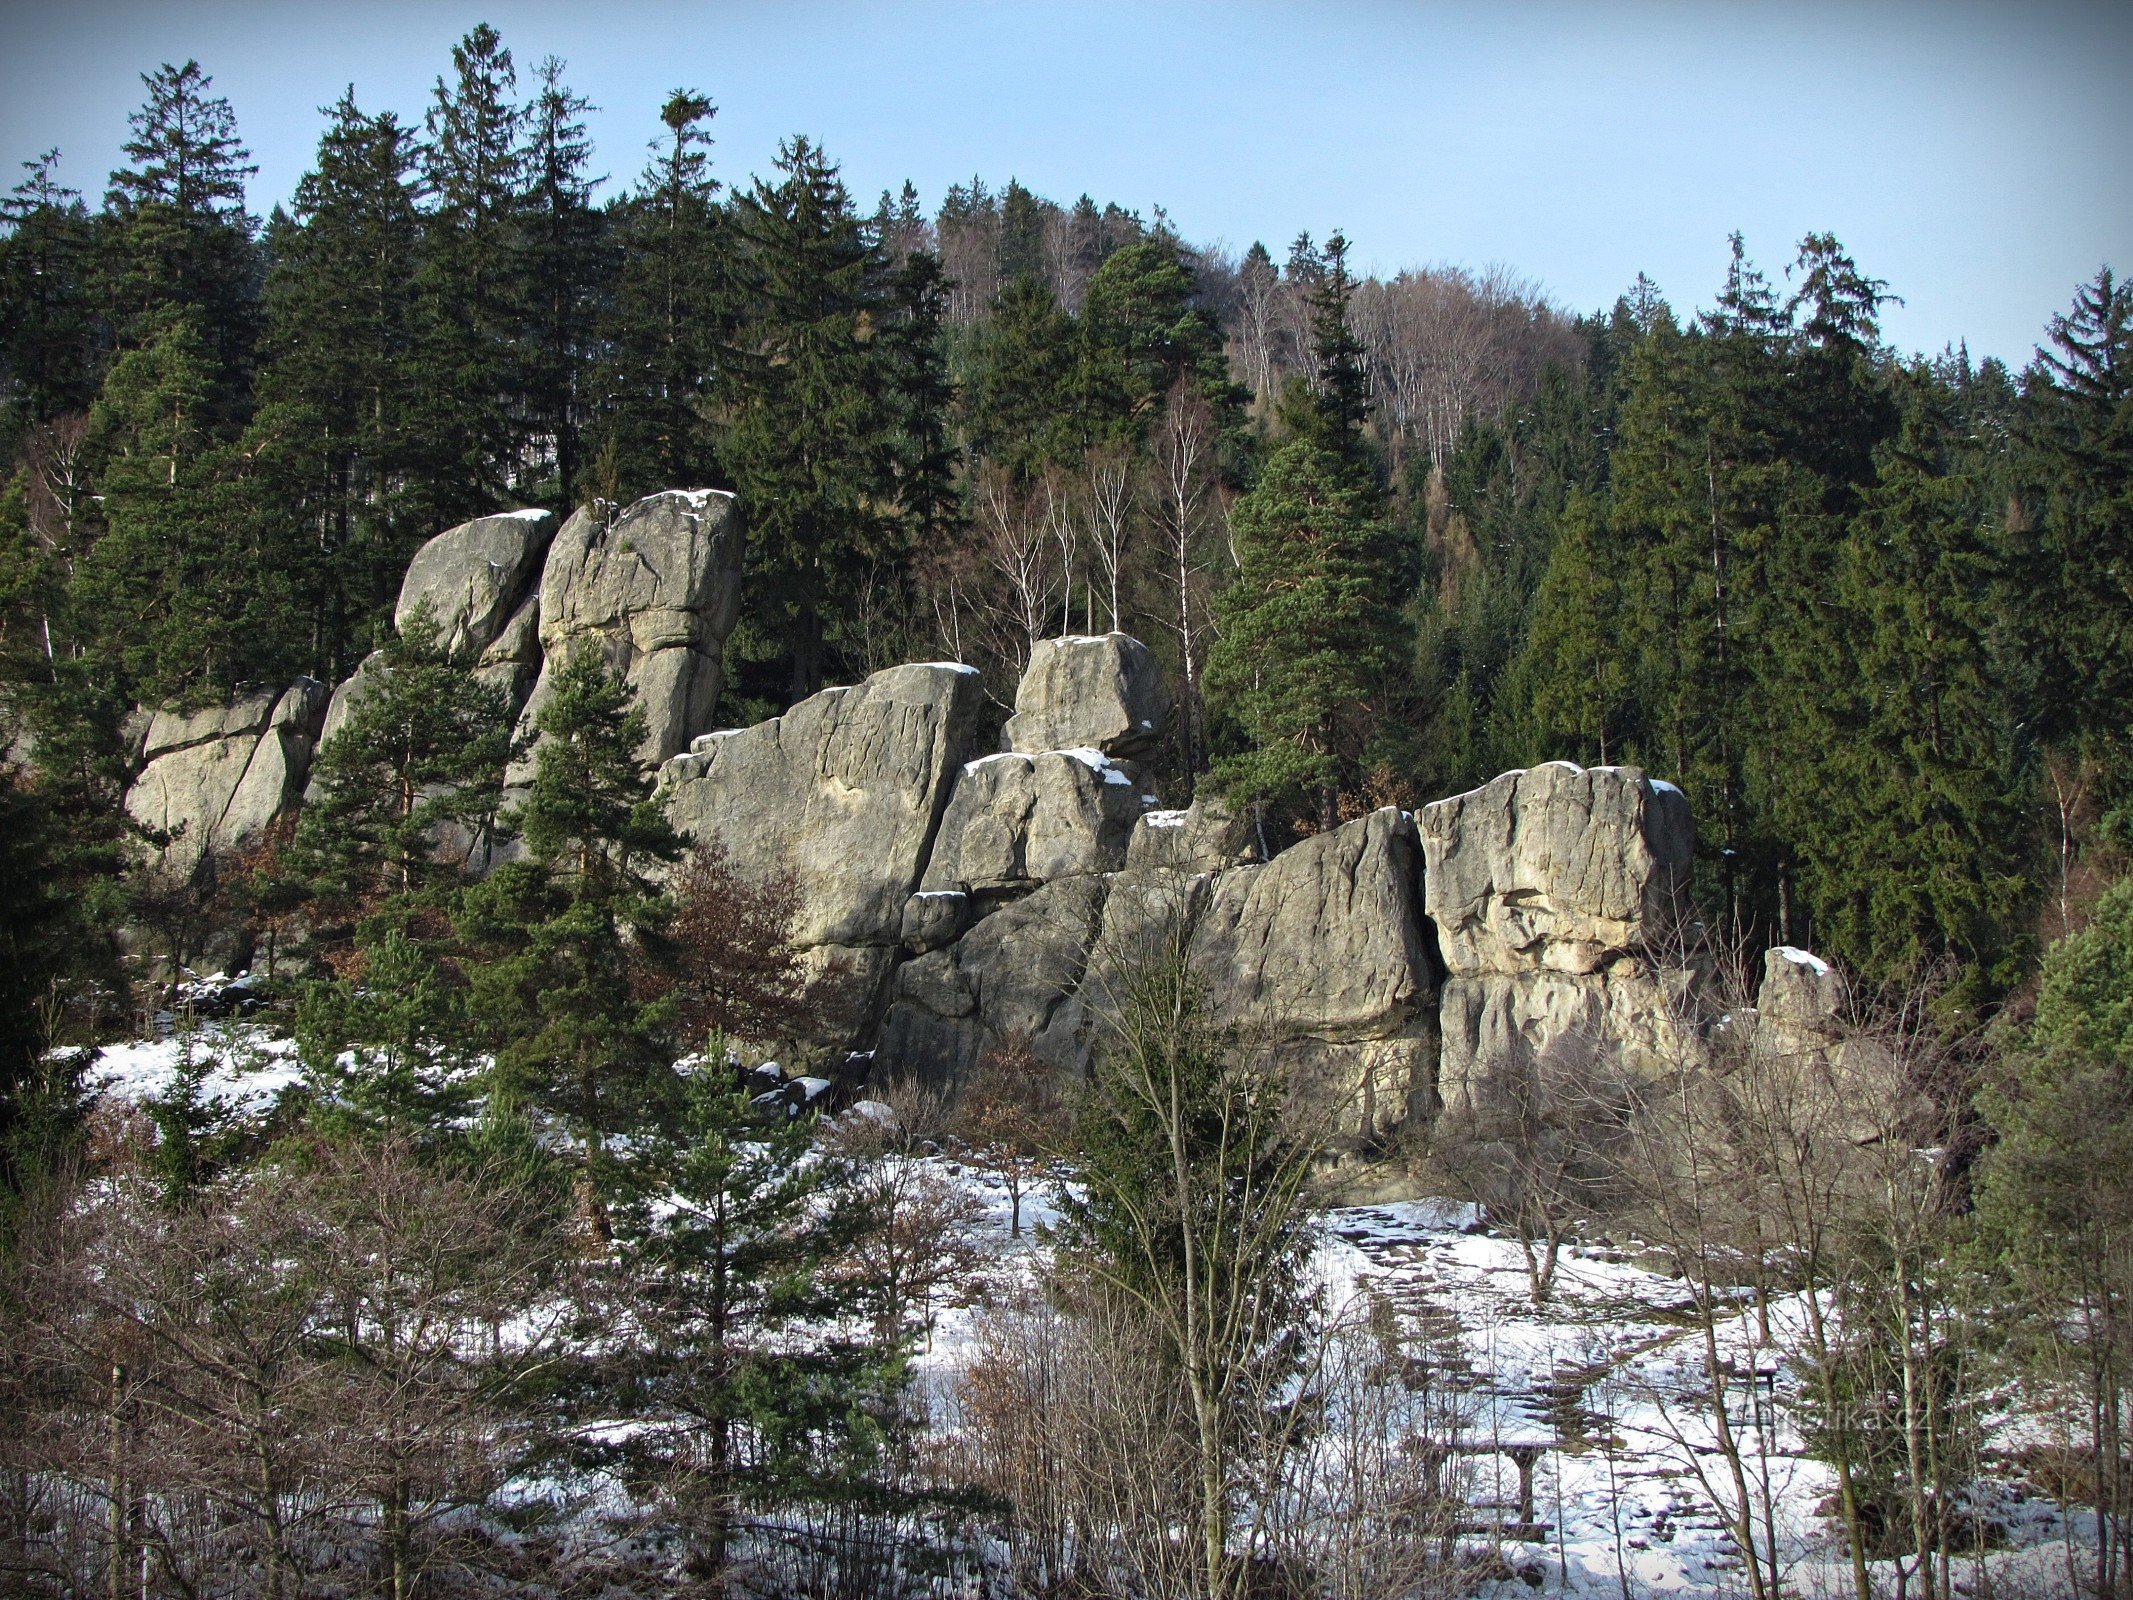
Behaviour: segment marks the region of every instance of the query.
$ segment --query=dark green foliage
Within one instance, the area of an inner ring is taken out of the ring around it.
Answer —
[[[1072,397],[1078,365],[1076,327],[1043,280],[1025,274],[1004,286],[972,351],[966,401],[972,454],[995,461],[1025,481],[1047,464],[1070,459],[1083,439]]]
[[[719,308],[722,303],[722,218],[716,199],[719,183],[710,175],[708,124],[716,112],[710,100],[691,91],[675,90],[661,110],[667,136],[651,145],[653,154],[633,193],[618,206],[614,221],[619,269],[615,282],[607,362],[601,377],[600,463],[595,469],[595,492],[622,503],[660,488],[705,486],[717,481],[708,389],[715,367]]]
[[[514,1103],[528,1102],[561,1117],[584,1146],[597,1178],[608,1136],[639,1125],[671,1095],[666,1011],[639,982],[668,910],[646,874],[649,866],[678,859],[683,845],[650,797],[652,781],[637,753],[644,739],[643,717],[594,652],[586,649],[555,672],[536,724],[540,734],[533,779],[524,802],[502,821],[524,835],[528,858],[506,862],[466,895],[460,932],[474,953],[471,973],[476,1016],[496,1045],[496,1081]]]
[[[1255,487],[1232,510],[1232,534],[1241,565],[1221,607],[1222,631],[1208,664],[1207,683],[1215,725],[1230,724],[1242,742],[1215,760],[1213,774],[1231,796],[1258,808],[1302,808],[1326,828],[1338,821],[1340,796],[1359,792],[1373,765],[1394,753],[1390,738],[1399,726],[1392,713],[1408,651],[1407,625],[1398,605],[1405,577],[1402,546],[1375,511],[1375,496],[1343,457],[1310,437],[1299,437],[1275,450]]]
[[[515,357],[523,295],[520,271],[519,226],[525,155],[519,141],[524,113],[509,99],[517,80],[512,58],[493,28],[482,23],[453,48],[454,78],[436,82],[422,155],[424,181],[430,204],[418,277],[418,358],[423,376],[417,425],[429,457],[429,474],[437,486],[440,519],[480,514],[503,506],[511,491],[523,429],[515,404],[521,374]]]
[[[835,624],[849,612],[865,574],[903,560],[902,529],[886,509],[896,486],[893,414],[883,403],[891,368],[879,325],[889,310],[883,269],[835,167],[806,139],[783,143],[777,162],[778,181],[758,180],[734,206],[735,258],[731,321],[740,338],[727,353],[722,385],[730,418],[723,452],[726,469],[749,512],[750,562],[756,585],[756,624],[780,642],[788,667],[787,704],[816,692],[839,644]]]
[[[38,794],[13,770],[0,764],[0,1247],[11,1232],[13,1205],[27,1187],[55,1170],[70,1141],[76,1100],[65,1063],[46,1059],[46,1051],[62,1042],[53,1035],[57,981],[66,969],[74,913],[58,868],[62,853],[57,820]]]
[[[902,1376],[899,1351],[836,1329],[850,1305],[836,1269],[869,1221],[855,1202],[847,1160],[814,1148],[814,1121],[757,1112],[714,1036],[711,1059],[681,1081],[671,1120],[636,1137],[620,1163],[615,1229],[619,1254],[638,1290],[628,1307],[633,1333],[611,1376],[645,1425],[615,1450],[631,1479],[666,1497],[687,1544],[690,1573],[714,1580],[725,1572],[730,1538],[757,1509],[802,1500],[835,1502],[862,1494],[869,1460],[880,1449]]]
[[[326,1127],[346,1125],[422,1144],[452,1133],[471,1106],[476,1067],[465,1010],[464,990],[433,949],[397,928],[372,931],[359,942],[360,966],[356,976],[314,984],[306,995],[297,1018],[296,1034],[317,1104],[313,1120]]]
[[[257,169],[249,164],[228,100],[210,93],[212,80],[194,60],[141,75],[149,100],[129,120],[133,133],[123,147],[131,165],[112,174],[106,202],[113,244],[108,261],[110,306],[122,342],[137,343],[154,336],[176,312],[193,314],[217,384],[215,411],[224,416],[242,407],[241,379],[256,330],[257,275],[252,220],[244,208],[244,180]]]
[[[275,261],[265,286],[266,321],[251,444],[264,461],[277,515],[301,533],[314,608],[319,668],[337,677],[353,666],[357,642],[389,608],[413,550],[434,528],[436,513],[420,476],[425,453],[413,425],[422,375],[415,356],[415,301],[412,280],[423,231],[412,180],[415,143],[392,113],[365,114],[350,93],[332,107],[315,166],[298,184],[293,220],[275,232]]]
[[[588,389],[599,298],[612,279],[604,219],[590,201],[599,179],[590,174],[591,147],[582,118],[592,106],[563,83],[563,63],[550,56],[536,69],[540,87],[526,113],[525,192],[520,223],[525,314],[524,347],[519,382],[528,431],[554,464],[554,502],[569,508],[583,499],[581,433],[591,398]]]
[[[6,396],[5,438],[11,443],[26,425],[86,409],[94,396],[94,354],[98,335],[97,296],[90,276],[95,264],[93,226],[78,192],[59,184],[54,174],[59,152],[52,150],[23,165],[29,175],[0,200],[0,312],[0,382]]]
[[[346,721],[324,742],[313,764],[314,795],[301,815],[291,860],[328,917],[366,916],[388,906],[395,921],[403,921],[462,875],[469,851],[485,846],[512,741],[504,691],[475,677],[471,663],[446,657],[427,609],[418,609],[365,669],[365,692],[355,698]]]

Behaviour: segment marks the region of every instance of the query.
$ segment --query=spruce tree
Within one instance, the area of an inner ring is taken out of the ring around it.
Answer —
[[[613,1377],[642,1422],[616,1450],[635,1478],[659,1483],[672,1496],[692,1575],[723,1589],[735,1537],[754,1508],[853,1499],[862,1491],[902,1377],[901,1351],[856,1336],[837,1269],[868,1220],[854,1202],[849,1162],[814,1145],[814,1118],[760,1113],[717,1047],[712,1060],[683,1079],[672,1119],[634,1135],[622,1164],[615,1237],[629,1284],[632,1334],[615,1357]]]
[[[727,351],[723,387],[730,419],[724,448],[725,466],[750,515],[749,531],[760,627],[788,664],[787,704],[815,693],[839,645],[838,627],[867,571],[899,567],[905,555],[896,521],[883,512],[895,489],[893,419],[880,402],[891,378],[878,326],[888,310],[882,267],[834,165],[803,138],[781,145],[775,181],[758,180],[735,208],[736,276],[731,316],[738,342]]]
[[[237,135],[234,115],[226,98],[211,94],[212,80],[194,60],[141,75],[149,98],[128,120],[133,133],[122,147],[131,165],[112,173],[106,199],[112,245],[110,294],[122,341],[138,344],[152,338],[177,313],[192,315],[216,380],[217,414],[234,414],[243,401],[242,383],[256,331],[257,272],[253,221],[245,209],[244,180],[256,171]]]
[[[989,320],[974,334],[964,398],[971,454],[1000,465],[1023,483],[1034,479],[1047,464],[1070,461],[1086,443],[1074,396],[1080,356],[1077,325],[1063,310],[1048,285],[1026,275],[1008,282],[994,302]]]
[[[1514,708],[1527,763],[1564,756],[1605,765],[1621,756],[1628,719],[1629,666],[1621,641],[1627,623],[1622,578],[1603,533],[1599,508],[1587,493],[1573,490],[1556,525],[1554,544],[1534,604],[1526,640],[1501,697]]]
[[[661,110],[667,136],[651,145],[653,157],[616,217],[616,245],[620,263],[600,391],[598,492],[623,503],[658,488],[709,484],[718,478],[709,389],[715,366],[724,283],[721,263],[724,240],[716,179],[711,176],[707,125],[716,113],[711,101],[691,90],[675,90]]]
[[[329,919],[385,914],[386,923],[403,926],[423,910],[441,910],[438,892],[454,885],[466,869],[466,851],[479,846],[490,828],[511,744],[505,692],[476,676],[471,662],[447,657],[430,613],[422,607],[387,641],[366,669],[346,720],[322,745],[313,763],[313,795],[302,812],[291,858]],[[449,852],[448,839],[460,846],[457,857]]]
[[[97,647],[138,700],[214,698],[239,682],[284,680],[303,666],[310,641],[287,525],[259,492],[254,461],[209,433],[216,374],[197,311],[170,311],[141,345],[114,363],[91,417],[91,436],[105,461],[102,486],[107,530],[78,566],[77,595],[99,633]]]
[[[441,508],[427,501],[419,473],[423,452],[411,429],[421,375],[415,359],[413,275],[419,258],[421,227],[411,179],[416,157],[411,138],[392,113],[365,114],[349,92],[332,107],[314,166],[297,185],[293,224],[276,233],[276,261],[267,278],[258,413],[248,436],[290,521],[303,530],[319,670],[338,678],[352,666],[356,642],[393,602],[415,543],[432,531]]]
[[[0,395],[5,395],[5,421],[0,423],[0,443],[9,443],[27,426],[87,408],[95,394],[94,374],[100,340],[94,294],[92,225],[78,193],[56,181],[57,149],[23,163],[28,175],[0,201]]]
[[[496,1046],[496,1087],[515,1103],[536,1105],[559,1117],[585,1148],[591,1182],[602,1181],[607,1140],[665,1104],[672,1087],[663,1007],[638,982],[655,948],[667,907],[647,872],[679,857],[684,846],[651,796],[652,778],[636,755],[644,739],[643,715],[593,651],[581,650],[554,672],[551,695],[539,714],[535,774],[524,802],[502,820],[524,836],[527,856],[503,864],[467,894],[460,932],[472,951],[475,1012]]]
[[[1215,724],[1231,723],[1243,744],[1216,759],[1213,775],[1228,794],[1260,811],[1302,808],[1324,829],[1339,821],[1341,795],[1355,793],[1398,731],[1393,712],[1409,651],[1409,626],[1400,606],[1407,584],[1401,544],[1376,513],[1374,494],[1342,455],[1305,435],[1281,445],[1269,459],[1256,486],[1232,509],[1231,532],[1241,567],[1220,603],[1221,632],[1208,662],[1207,683]]]
[[[420,1144],[433,1144],[452,1135],[472,1108],[477,1064],[465,1011],[465,992],[432,945],[399,928],[369,929],[359,941],[352,972],[311,985],[298,1010],[295,1032],[316,1104],[313,1120],[331,1131],[345,1127]]]
[[[537,68],[539,88],[526,112],[525,187],[521,213],[521,269],[526,315],[520,384],[528,425],[554,459],[556,503],[574,508],[581,500],[581,432],[591,397],[587,391],[599,299],[609,279],[605,219],[591,204],[592,191],[601,180],[589,174],[591,148],[582,117],[594,107],[563,84],[563,63],[549,56]]]
[[[1812,816],[1783,817],[1803,856],[1801,883],[1819,947],[1873,978],[1901,975],[1948,957],[1960,965],[1969,999],[1986,999],[2013,974],[2004,964],[2028,896],[2021,808],[2006,779],[2013,765],[2011,708],[1993,670],[1990,605],[1998,562],[1981,525],[1975,486],[1947,469],[1944,420],[1926,374],[1912,374],[1912,399],[1899,442],[1882,450],[1877,482],[1848,533],[1832,596],[1841,619],[1813,701],[1795,759],[1812,763],[1802,788],[1813,795]]]
[[[960,505],[957,487],[958,453],[951,431],[956,395],[943,342],[947,287],[938,256],[916,248],[904,255],[889,283],[892,312],[882,333],[883,359],[888,376],[895,424],[892,458],[898,509],[907,546],[915,551],[939,544],[958,517]]]
[[[424,186],[429,198],[423,259],[418,275],[418,358],[424,377],[417,426],[428,456],[426,470],[441,521],[493,511],[509,499],[523,434],[517,354],[524,307],[519,234],[524,155],[520,142],[522,114],[511,100],[517,77],[510,53],[492,27],[481,23],[453,47],[454,78],[436,82],[422,157]]]

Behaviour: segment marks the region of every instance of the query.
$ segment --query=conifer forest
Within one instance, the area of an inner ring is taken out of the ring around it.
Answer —
[[[1735,233],[1723,277],[1571,308],[1506,267],[1364,271],[1341,217],[1244,249],[1190,241],[1163,211],[1041,195],[1005,174],[866,197],[810,138],[731,157],[710,94],[673,90],[633,150],[596,149],[567,65],[476,25],[412,111],[342,95],[292,196],[254,215],[245,129],[199,61],[148,70],[107,187],[49,151],[0,200],[0,1593],[47,1597],[642,1596],[1185,1600],[1721,1595],[1753,1600],[2133,1599],[2133,287],[2102,264],[2037,315],[2029,362],[1902,352],[1883,328],[1903,289],[1824,231],[1759,256]]]

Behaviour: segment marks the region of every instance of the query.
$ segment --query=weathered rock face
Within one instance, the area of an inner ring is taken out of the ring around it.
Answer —
[[[1239,867],[1217,875],[1191,937],[1188,956],[1218,1020],[1250,1034],[1264,1029],[1319,1103],[1336,1107],[1342,1132],[1371,1138],[1431,1108],[1436,1046],[1436,973],[1420,915],[1417,836],[1412,818],[1388,808],[1297,844],[1263,866]]]
[[[1071,636],[1037,642],[1018,686],[1015,713],[1006,723],[1009,750],[1030,753],[1088,747],[1117,758],[1149,755],[1160,744],[1167,710],[1160,676],[1144,644],[1128,635],[1113,633],[1101,636]]]
[[[1547,1081],[1560,1093],[1591,1092],[1598,1100],[1623,1079],[1650,1079],[1700,1060],[1702,1016],[1694,989],[1695,974],[1686,968],[1661,969],[1627,958],[1598,974],[1577,975],[1543,969],[1446,978],[1440,1009],[1442,1037],[1436,1085],[1442,1106],[1488,1124],[1512,1082]]]
[[[823,966],[841,960],[844,975],[823,980],[841,993],[875,993],[903,936],[905,904],[919,885],[951,785],[977,735],[981,688],[974,669],[946,665],[909,665],[878,672],[856,687],[829,689],[754,728],[705,735],[662,769],[662,792],[671,819],[701,841],[716,841],[747,876],[793,875],[802,904],[795,940]]]
[[[1673,786],[1651,783],[1638,768],[1579,768],[1565,762],[1501,775],[1480,789],[1424,807],[1418,817],[1425,859],[1428,913],[1435,923],[1445,966],[1456,976],[1548,970],[1595,973],[1619,952],[1656,947],[1668,938],[1687,887],[1693,837],[1687,802]]]
[[[1443,996],[1438,1092],[1446,1108],[1484,1117],[1512,1077],[1540,1065],[1558,1080],[1578,1074],[1648,1076],[1696,1060],[1702,1021],[1696,996],[1692,926],[1683,915],[1693,840],[1685,799],[1670,786],[1651,783],[1637,768],[1584,768],[1555,763],[1501,776],[1476,791],[1422,808],[1418,819],[1424,855],[1425,903],[1448,974]]]
[[[1783,945],[1766,951],[1756,1007],[1760,1024],[1828,1038],[1840,1030],[1841,1014],[1847,995],[1842,977],[1831,965],[1808,951]]]
[[[878,1060],[889,1077],[910,1073],[938,1082],[961,1083],[969,1076],[986,1048],[1013,1037],[1027,1042],[1037,1056],[1065,1074],[1079,1073],[1086,1061],[1083,1008],[1075,1003],[1101,923],[1107,885],[1101,877],[1077,876],[1050,883],[993,911],[953,944],[914,958],[898,968],[881,1034]]]
[[[549,546],[540,584],[538,626],[544,664],[520,718],[527,734],[545,699],[547,677],[576,649],[597,648],[611,670],[628,682],[647,718],[646,757],[658,761],[682,751],[707,726],[723,684],[722,649],[739,611],[743,523],[733,495],[721,491],[676,489],[642,499],[609,521],[581,509],[562,526]]]
[[[1060,878],[1113,871],[1125,865],[1129,836],[1153,797],[1144,796],[1136,770],[1114,763],[1093,748],[1029,754],[1009,753],[986,756],[967,764],[957,776],[924,879],[925,889],[961,890],[980,895],[1020,892]]]
[[[1257,845],[1250,819],[1232,814],[1226,805],[1211,796],[1197,799],[1185,810],[1151,810],[1141,817],[1128,842],[1127,865],[1133,869],[1161,869],[1186,872],[1209,872],[1257,860]]]
[[[304,678],[284,691],[254,690],[239,692],[228,704],[188,714],[157,712],[149,726],[142,751],[146,764],[124,799],[128,815],[145,827],[173,836],[162,854],[166,868],[190,873],[208,853],[241,850],[261,842],[274,819],[298,805],[329,697],[325,685]]]
[[[395,627],[403,630],[419,606],[427,602],[438,628],[440,642],[450,653],[481,652],[499,637],[532,588],[557,529],[557,517],[546,510],[525,510],[475,519],[437,535],[422,546],[409,566],[395,611]]]

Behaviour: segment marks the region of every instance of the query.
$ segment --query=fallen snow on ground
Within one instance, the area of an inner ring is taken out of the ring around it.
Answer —
[[[1746,1595],[1748,1584],[1734,1542],[1698,1472],[1715,1474],[1701,1337],[1690,1317],[1686,1288],[1645,1251],[1603,1243],[1566,1245],[1547,1305],[1534,1308],[1518,1242],[1480,1229],[1470,1206],[1429,1200],[1330,1209],[1313,1264],[1335,1308],[1364,1293],[1382,1294],[1431,1336],[1466,1397],[1475,1498],[1512,1520],[1519,1483],[1511,1448],[1533,1452],[1533,1525],[1504,1540],[1503,1555],[1520,1577],[1497,1584],[1495,1595],[1684,1597]],[[1832,1524],[1817,1513],[1834,1486],[1829,1470],[1805,1457],[1785,1407],[1798,1378],[1776,1354],[1803,1308],[1796,1297],[1769,1306],[1770,1342],[1751,1305],[1721,1326],[1718,1344],[1735,1386],[1734,1428],[1747,1440],[1752,1471],[1770,1484],[1788,1593],[1809,1600],[1850,1593],[1849,1564]],[[85,1073],[93,1090],[139,1103],[167,1092],[187,1051],[206,1065],[201,1092],[232,1116],[262,1116],[302,1077],[293,1043],[254,1024],[229,1020],[100,1050]],[[1988,1513],[2006,1526],[2010,1548],[1992,1554],[1989,1591],[1968,1561],[1958,1562],[1956,1592],[2051,1600],[2074,1595],[2066,1571],[2066,1524],[2056,1507],[2012,1482],[1985,1485]],[[978,1203],[971,1229],[993,1291],[1040,1271],[1058,1215],[1056,1187],[1038,1183],[1022,1195],[1022,1237],[1010,1239],[1008,1190],[996,1174],[948,1154],[930,1158]],[[916,1366],[920,1383],[939,1395],[952,1388],[972,1346],[977,1305],[941,1304]],[[2094,1533],[2084,1512],[2072,1530],[2076,1543],[2092,1550]],[[1895,1593],[1894,1572],[1881,1565],[1876,1592]],[[866,1102],[856,1112],[877,1119],[888,1110]]]

